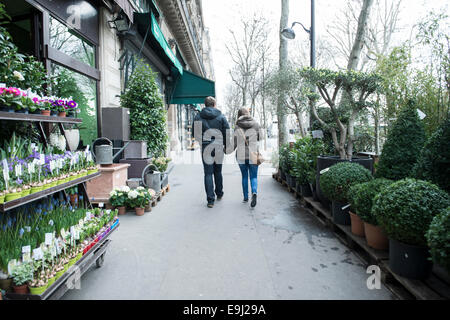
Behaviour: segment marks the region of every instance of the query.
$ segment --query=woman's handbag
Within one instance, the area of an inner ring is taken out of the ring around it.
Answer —
[[[265,160],[262,155],[259,151],[254,152],[249,150],[249,159],[252,164],[261,165]],[[249,147],[249,144],[245,136],[245,134],[243,130],[241,128],[241,133],[244,139],[245,143],[246,146]]]

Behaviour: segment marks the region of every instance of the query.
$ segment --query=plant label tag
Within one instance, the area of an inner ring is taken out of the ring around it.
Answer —
[[[31,246],[29,245],[27,246],[23,246],[22,249],[22,253],[30,253],[31,251]]]
[[[330,168],[329,166],[328,168],[326,168],[320,171],[320,175],[321,175],[327,172]]]
[[[31,257],[31,253],[29,252],[25,253],[23,253],[22,257],[22,261],[25,262],[31,261],[32,260]]]
[[[8,188],[8,181],[10,180],[8,167],[5,168],[4,166],[3,171],[3,176],[4,180],[7,185]]]
[[[70,234],[73,236],[75,232],[75,230],[74,226],[71,226],[70,229]]]
[[[44,154],[40,154],[40,165],[44,165],[45,163],[45,155]]]
[[[324,137],[323,132],[322,130],[313,130],[312,133],[313,138],[323,139],[322,138]]]
[[[60,232],[63,239],[64,237],[65,239],[66,233],[66,232],[64,228],[62,228]]]
[[[23,176],[22,175],[22,169],[21,165],[15,165],[15,173],[17,177]]]
[[[425,112],[424,114],[420,109],[417,109],[417,110],[420,120],[423,120],[426,116]]]
[[[86,212],[86,216],[87,220],[90,220],[92,216],[91,212]]]
[[[101,208],[105,207],[104,206],[104,203],[103,202],[99,202],[98,206]]]
[[[53,233],[46,233],[45,236],[45,244],[49,246],[52,244],[53,238]]]
[[[33,258],[34,260],[38,260],[42,259],[43,255],[42,249],[39,247],[33,250]]]
[[[17,260],[15,259],[8,261],[8,267],[7,265],[8,271],[8,275],[10,276],[12,275],[12,271],[17,265]]]
[[[31,148],[33,151],[36,147],[36,144],[35,143],[31,143]]]
[[[27,232],[31,232],[31,227],[29,226],[25,226],[24,228]]]
[[[75,232],[74,238],[75,240],[79,240],[80,238],[80,234],[79,230],[76,229]]]
[[[87,145],[86,149],[86,153],[90,151],[89,150],[90,145]]]

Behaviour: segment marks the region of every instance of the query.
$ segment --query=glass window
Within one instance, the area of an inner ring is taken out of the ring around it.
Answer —
[[[77,116],[83,120],[80,132],[80,138],[83,145],[92,145],[92,142],[98,137],[97,128],[97,90],[96,81],[81,74],[56,64],[52,62],[51,67],[51,71],[52,75],[59,75],[61,80],[57,84],[53,92],[54,95],[64,98],[72,97],[73,100],[78,103],[79,108],[81,112]]]
[[[95,61],[95,47],[89,42],[80,36],[63,24],[56,19],[51,16],[49,20],[50,32],[50,45],[54,48],[92,67],[96,68]]]

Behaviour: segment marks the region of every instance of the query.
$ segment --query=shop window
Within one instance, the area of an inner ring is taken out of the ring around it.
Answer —
[[[80,132],[80,138],[83,145],[91,145],[93,141],[97,138],[97,88],[96,81],[79,73],[54,63],[51,63],[51,75],[59,75],[62,80],[57,85],[54,89],[54,94],[61,97],[72,97],[78,104],[81,111],[77,116],[83,120]]]
[[[50,36],[50,46],[55,49],[66,54],[67,55],[94,68],[96,67],[95,46],[70,29],[65,25],[61,23],[56,19],[51,16],[49,20]]]

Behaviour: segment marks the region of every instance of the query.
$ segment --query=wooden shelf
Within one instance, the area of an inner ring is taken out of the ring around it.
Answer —
[[[45,190],[34,193],[18,199],[9,201],[2,204],[0,204],[0,212],[4,212],[22,205],[35,201],[39,199],[71,187],[85,182],[95,178],[101,175],[100,171],[71,181],[70,181]]]
[[[34,122],[38,122],[61,123],[67,123],[78,124],[82,123],[82,119],[76,118],[66,117],[50,116],[46,116],[38,114],[28,114],[13,112],[15,113],[9,112],[0,111],[0,120],[26,121]]]

